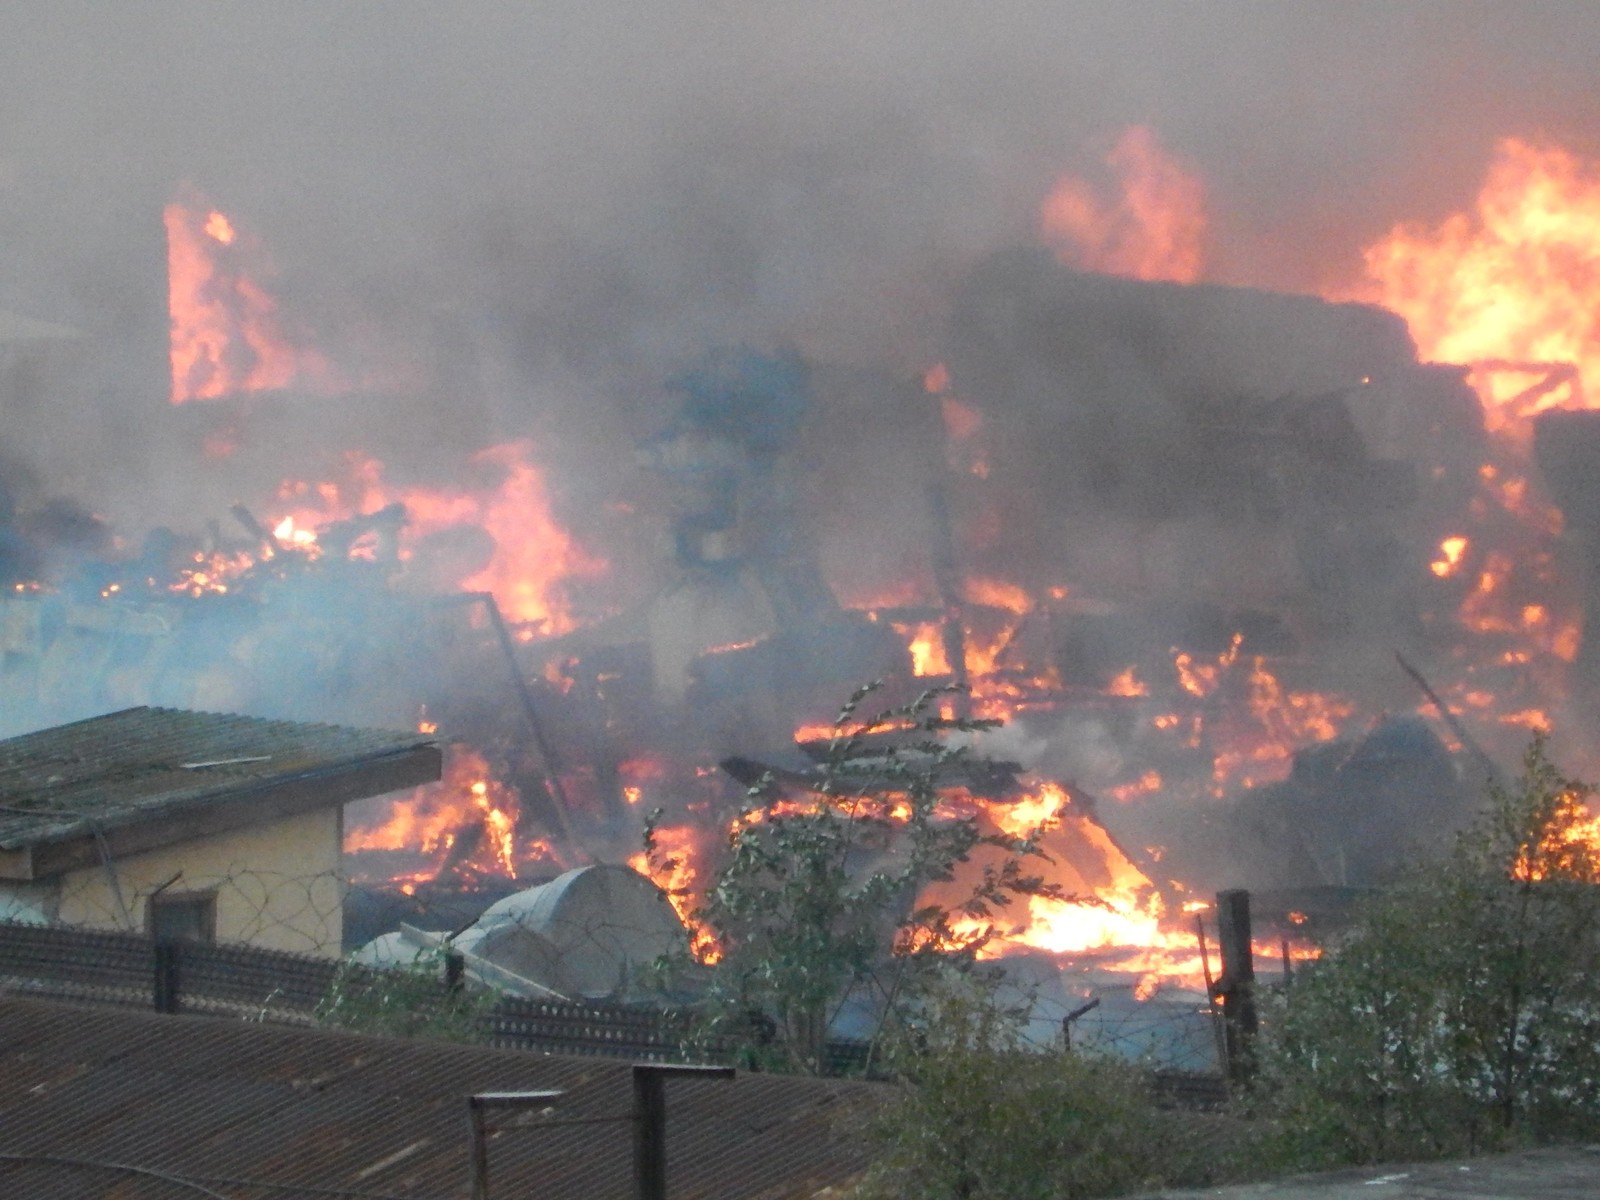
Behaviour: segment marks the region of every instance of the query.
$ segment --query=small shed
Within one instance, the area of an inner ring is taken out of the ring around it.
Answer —
[[[442,758],[436,739],[417,733],[361,729],[141,706],[0,741],[0,919],[148,932],[152,935],[338,955],[342,937],[342,808],[346,803],[438,780]]]

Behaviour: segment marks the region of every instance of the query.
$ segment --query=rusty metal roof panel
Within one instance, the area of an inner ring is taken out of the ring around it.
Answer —
[[[281,784],[369,764],[436,745],[436,739],[413,732],[362,729],[141,706],[0,741],[0,850],[78,838],[199,807],[253,788]]]
[[[560,1088],[567,1094],[549,1113],[502,1119],[491,1139],[491,1175],[496,1195],[534,1194],[546,1200],[630,1194],[631,1067],[624,1062],[266,1026],[203,1016],[170,1016],[8,998],[0,1001],[0,1195],[195,1196],[205,1187],[235,1200],[316,1194],[315,1189],[415,1200],[466,1196],[466,1097],[476,1092]],[[862,1117],[888,1094],[881,1085],[744,1074],[731,1082],[687,1079],[668,1083],[669,1172],[674,1200],[772,1200],[804,1196],[851,1179],[866,1167],[867,1151],[859,1136]]]

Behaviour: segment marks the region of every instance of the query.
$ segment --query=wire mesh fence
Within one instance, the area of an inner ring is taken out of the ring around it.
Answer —
[[[0,922],[0,992],[129,1007],[153,1007],[299,1025],[314,1024],[318,1008],[341,972],[377,981],[383,972],[326,958],[240,946],[158,941],[145,935]],[[560,1002],[505,996],[478,1016],[480,1040],[497,1047],[656,1061],[681,1061],[691,1040],[692,1019],[685,1013],[598,1003]],[[731,1046],[702,1041],[695,1044],[696,1058],[729,1053]]]

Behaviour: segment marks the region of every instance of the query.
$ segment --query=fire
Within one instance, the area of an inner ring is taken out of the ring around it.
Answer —
[[[240,235],[230,217],[192,198],[167,204],[163,214],[167,240],[170,332],[171,402],[175,403],[215,398],[234,393],[296,387],[326,395],[338,389],[329,364],[321,354],[289,338],[275,299],[260,281],[273,275],[272,264],[255,240]]]
[[[1149,688],[1139,679],[1135,666],[1130,666],[1110,681],[1106,687],[1106,694],[1131,698],[1149,696]]]
[[[660,888],[691,933],[691,952],[699,963],[715,964],[723,953],[713,933],[697,920],[697,906],[694,896],[704,871],[699,861],[703,831],[690,824],[656,826],[653,832],[655,852],[639,851],[627,860],[633,870],[648,877]]]
[[[493,592],[509,620],[537,624],[553,635],[570,630],[576,625],[559,594],[559,584],[569,578],[600,574],[606,564],[583,551],[555,518],[543,476],[531,462],[532,444],[521,441],[485,449],[474,456],[473,465],[503,471],[503,482],[481,501],[474,520],[497,540],[495,557],[484,571],[463,583],[463,589]],[[419,498],[413,493],[407,504],[409,511]]]
[[[464,577],[429,582],[493,594],[507,620],[532,626],[549,635],[565,633],[577,626],[564,589],[570,580],[603,574],[606,564],[583,549],[557,520],[543,475],[534,462],[531,442],[518,441],[481,450],[469,461],[475,475],[484,482],[476,488],[430,488],[389,484],[381,461],[353,453],[346,456],[345,478],[338,482],[286,482],[279,490],[276,507],[290,510],[272,526],[280,545],[314,556],[322,552],[316,528],[398,504],[405,506],[406,522],[400,536],[400,557],[409,561],[415,548],[433,534],[474,526],[490,536],[485,544],[486,561]],[[350,554],[357,558],[371,550],[358,540]],[[252,564],[248,557],[230,564],[235,573]]]
[[[942,626],[935,622],[920,623],[901,631],[908,634],[908,644],[913,666],[913,674],[919,677],[948,676],[951,672],[944,643]]]
[[[230,221],[224,214],[213,210],[207,217],[203,226],[203,231],[211,238],[218,243],[225,246],[233,244],[236,234]]]
[[[1160,772],[1154,769],[1148,769],[1132,783],[1118,786],[1107,789],[1106,794],[1119,803],[1129,803],[1143,796],[1155,793],[1163,787],[1164,781]],[[1160,855],[1152,853],[1152,858],[1159,860]]]
[[[229,589],[229,581],[253,564],[253,559],[244,554],[217,552],[199,552],[192,557],[193,566],[187,566],[180,571],[177,579],[168,585],[169,591],[197,598],[209,594],[218,595],[225,594]]]
[[[1591,407],[1580,378],[1594,379],[1600,367],[1600,318],[1592,299],[1600,290],[1600,169],[1557,146],[1508,137],[1500,142],[1471,212],[1456,213],[1433,228],[1402,224],[1364,253],[1368,285],[1360,295],[1404,316],[1423,354],[1437,361],[1482,365],[1474,376],[1491,429],[1522,425],[1537,411],[1556,405]]]
[[[1469,544],[1469,539],[1461,536],[1452,536],[1442,540],[1439,547],[1440,557],[1430,564],[1430,570],[1439,578],[1449,578],[1455,574],[1461,563],[1463,555]]]
[[[962,918],[952,923],[959,938],[972,939],[991,934],[979,953],[981,957],[996,958],[1027,948],[1061,955],[1110,950],[1128,951],[1140,959],[1140,972],[1154,969],[1159,950],[1182,945],[1188,954],[1188,934],[1163,932],[1164,903],[1156,888],[1096,821],[1073,807],[1067,790],[1054,782],[1040,781],[1021,799],[1007,802],[975,799],[986,820],[1011,837],[1035,836],[1048,861],[1027,866],[1042,873],[1072,899],[1037,896],[1024,897],[1002,914],[1002,924],[992,930],[977,918]],[[930,899],[949,899],[954,895],[946,885],[930,889]]]
[[[1190,282],[1200,278],[1206,225],[1205,192],[1200,180],[1171,158],[1149,127],[1137,126],[1127,129],[1103,160],[1115,177],[1118,194],[1113,197],[1100,194],[1089,184],[1072,176],[1060,179],[1041,206],[1041,232],[1066,265],[1139,279]]]
[[[1235,788],[1272,781],[1287,776],[1295,751],[1305,744],[1337,738],[1356,706],[1342,695],[1286,689],[1261,655],[1242,655],[1243,635],[1234,634],[1228,649],[1209,661],[1185,651],[1173,650],[1173,669],[1180,688],[1196,701],[1207,701],[1218,695],[1230,703],[1194,712],[1186,721],[1182,714],[1162,713],[1152,718],[1152,725],[1163,733],[1183,735],[1191,749],[1209,744],[1213,757],[1212,794],[1220,796]]]
[[[1174,650],[1174,667],[1182,688],[1196,699],[1203,699],[1216,689],[1223,673],[1237,661],[1239,650],[1243,640],[1242,635],[1235,634],[1228,649],[1219,656],[1214,663],[1200,662],[1190,652]]]
[[[274,537],[280,544],[289,546],[309,552],[318,544],[316,530],[299,527],[292,515],[283,518],[272,530]]]
[[[1022,587],[1006,581],[997,579],[975,578],[967,581],[965,591],[968,602],[1007,610],[1018,615],[1028,613],[1034,606],[1033,598]]]
[[[1511,865],[1512,878],[1522,881],[1537,881],[1546,877],[1547,868],[1553,868],[1559,877],[1583,880],[1590,883],[1600,882],[1600,867],[1596,863],[1595,854],[1600,848],[1600,817],[1591,813],[1579,793],[1569,790],[1556,797],[1554,810],[1542,828],[1537,844],[1522,845]]]
[[[432,879],[447,865],[517,879],[519,868],[537,860],[558,861],[549,843],[539,839],[520,846],[516,837],[521,797],[514,786],[496,779],[482,753],[458,743],[448,748],[442,780],[415,789],[406,800],[387,804],[367,823],[357,823],[345,833],[345,852],[409,850],[434,858],[433,869],[414,879],[415,883]]]

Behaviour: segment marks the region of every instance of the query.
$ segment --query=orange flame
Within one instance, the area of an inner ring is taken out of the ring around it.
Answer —
[[[654,831],[655,849],[654,855],[642,850],[628,858],[628,866],[652,880],[663,892],[691,934],[690,950],[698,962],[713,964],[722,958],[722,949],[713,933],[698,920],[697,905],[694,894],[703,869],[700,864],[702,831],[690,824],[657,826]]]
[[[1578,381],[1566,376],[1530,393],[1528,375],[1548,375],[1552,366],[1574,365],[1581,376],[1592,380],[1600,369],[1600,314],[1592,300],[1600,290],[1600,169],[1559,147],[1511,138],[1500,141],[1472,213],[1456,213],[1434,228],[1399,226],[1364,253],[1369,284],[1358,297],[1384,305],[1405,318],[1423,354],[1437,361],[1488,365],[1474,377],[1492,428],[1505,428],[1561,401],[1591,407]],[[1525,364],[1519,378],[1502,378],[1505,364]]]
[[[900,631],[908,635],[908,647],[911,655],[914,675],[921,677],[949,675],[951,670],[944,644],[942,627],[937,623],[930,622],[913,625]]]
[[[1204,188],[1198,178],[1171,159],[1150,128],[1137,125],[1126,130],[1104,160],[1115,176],[1119,194],[1112,199],[1099,194],[1086,182],[1069,176],[1060,179],[1040,208],[1043,238],[1057,249],[1058,256],[1066,265],[1139,279],[1191,282],[1200,277],[1206,223]]]
[[[558,861],[549,843],[540,839],[519,847],[515,836],[521,798],[515,786],[493,779],[491,768],[481,753],[457,743],[448,748],[442,780],[413,790],[407,799],[386,804],[367,823],[355,822],[345,833],[345,851],[410,850],[435,858],[434,872],[416,878],[417,883],[431,879],[464,837],[475,836],[479,841],[461,865],[480,872],[517,879],[519,866],[538,860]]]
[[[377,511],[395,501],[406,506],[407,522],[401,536],[401,556],[408,559],[414,546],[429,535],[453,528],[476,526],[489,534],[493,542],[488,563],[469,577],[453,581],[464,591],[491,591],[508,621],[537,625],[546,634],[564,634],[577,626],[564,589],[569,580],[602,575],[607,564],[585,551],[557,521],[543,475],[533,461],[532,443],[521,440],[480,451],[470,460],[476,474],[493,480],[475,490],[392,485],[385,481],[383,462],[354,453],[346,455],[346,478],[340,482],[291,482],[280,487],[278,505],[292,510],[273,526],[280,543],[314,554],[319,551],[314,526]],[[235,571],[251,565],[247,559],[233,564]]]
[[[1451,536],[1442,540],[1439,547],[1440,557],[1430,564],[1430,570],[1439,578],[1448,578],[1455,574],[1461,563],[1463,555],[1469,544],[1469,539],[1462,536]]]
[[[233,393],[299,387],[325,394],[337,390],[328,362],[315,350],[294,344],[284,333],[276,301],[258,280],[272,274],[272,264],[253,239],[241,237],[229,217],[200,203],[174,201],[163,212],[167,240],[170,332],[171,401],[177,403],[219,397]]]

